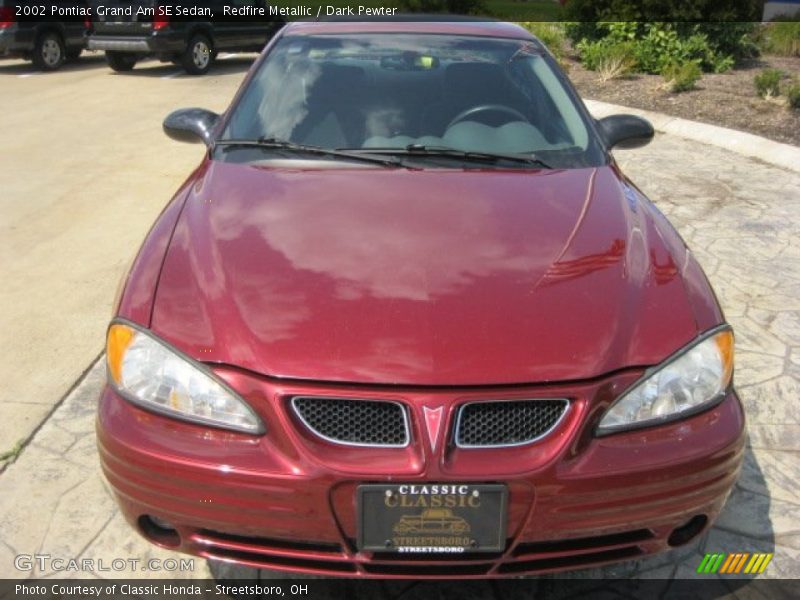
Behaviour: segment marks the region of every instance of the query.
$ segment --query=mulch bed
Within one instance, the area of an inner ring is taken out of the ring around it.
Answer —
[[[583,97],[662,113],[748,132],[781,142],[800,146],[800,111],[760,98],[756,93],[752,78],[762,69],[771,67],[780,69],[791,76],[800,78],[800,57],[763,56],[749,61],[726,73],[721,74],[705,73],[697,85],[697,89],[681,93],[672,93],[662,88],[664,82],[662,76],[638,74],[627,78],[601,82],[597,74],[583,68],[574,55],[568,59],[568,75]]]

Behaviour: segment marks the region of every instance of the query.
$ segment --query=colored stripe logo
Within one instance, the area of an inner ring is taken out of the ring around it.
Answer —
[[[773,553],[712,553],[705,555],[696,571],[699,574],[756,574],[763,573],[773,557]]]

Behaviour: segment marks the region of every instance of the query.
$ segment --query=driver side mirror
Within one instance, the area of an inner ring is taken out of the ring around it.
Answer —
[[[629,149],[641,147],[647,145],[654,136],[654,128],[650,122],[640,117],[627,114],[620,114],[601,118],[597,122],[601,133],[610,149],[616,147]]]
[[[171,138],[177,141],[192,143],[202,142],[208,147],[213,140],[213,132],[220,119],[220,115],[204,109],[196,108],[186,108],[177,110],[169,114],[163,122],[163,131]]]

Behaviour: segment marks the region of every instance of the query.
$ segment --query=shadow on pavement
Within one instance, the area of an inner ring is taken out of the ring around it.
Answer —
[[[728,596],[767,597],[773,600],[798,597],[798,581],[764,579],[755,574],[744,573],[750,558],[746,558],[739,574],[718,574],[730,554],[775,553],[775,538],[769,514],[770,494],[761,469],[752,450],[748,444],[742,473],[714,527],[699,539],[683,547],[649,558],[590,569],[532,577],[498,580],[466,580],[455,575],[451,581],[400,580],[366,581],[351,579],[322,579],[264,569],[254,569],[209,560],[210,571],[218,582],[252,583],[258,581],[295,580],[313,582],[314,598],[336,599],[423,600],[450,599],[457,600],[519,600],[542,597],[554,600],[568,600],[580,598],[721,598]],[[726,554],[715,573],[703,574],[696,573],[706,554]],[[771,574],[768,566],[764,575]]]
[[[200,80],[217,75],[246,72],[254,62],[256,55],[247,55],[241,56],[237,55],[223,59],[217,59],[206,75],[197,76],[186,73],[181,66],[169,62],[165,63],[150,60],[137,63],[133,70],[125,72],[114,72],[109,67],[109,74],[119,77],[151,77],[162,78],[166,77],[178,79],[196,79]]]
[[[151,59],[144,59],[130,72],[115,72],[108,66],[103,53],[84,53],[78,60],[65,62],[59,70],[52,72],[44,72],[39,70],[29,61],[17,58],[10,58],[0,59],[0,75],[12,76],[31,75],[46,76],[60,73],[77,72],[97,68],[105,68],[109,75],[124,77],[136,76],[141,77],[154,77],[189,78],[196,77],[186,73],[181,66],[169,62],[164,63]],[[247,71],[256,59],[257,54],[227,55],[220,53],[225,57],[217,59],[205,77]],[[201,79],[205,76],[196,76]]]
[[[30,61],[14,58],[0,60],[0,76],[4,75],[8,76],[33,75],[46,76],[69,72],[77,72],[100,67],[108,68],[103,54],[84,54],[79,59],[72,61],[66,61],[59,70],[51,72],[45,72],[37,69]]]

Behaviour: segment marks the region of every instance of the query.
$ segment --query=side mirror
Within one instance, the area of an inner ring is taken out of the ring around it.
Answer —
[[[600,130],[609,148],[615,147],[632,149],[647,145],[654,136],[654,128],[650,122],[640,117],[626,114],[608,116],[597,121]]]
[[[177,110],[169,114],[163,122],[163,131],[171,138],[177,141],[192,143],[202,142],[209,146],[213,140],[212,135],[215,127],[219,121],[220,115],[204,109],[196,108],[186,108]]]

